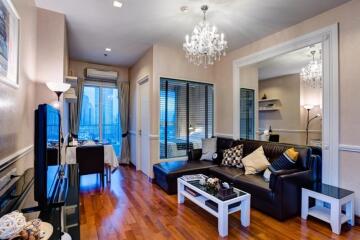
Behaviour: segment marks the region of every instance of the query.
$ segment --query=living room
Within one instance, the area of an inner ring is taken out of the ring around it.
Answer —
[[[359,71],[356,62],[360,52],[359,0],[252,1],[248,0],[202,1],[181,0],[171,1],[99,1],[1,0],[2,40],[0,82],[0,166],[1,209],[0,230],[1,238],[33,239],[43,234],[42,239],[240,239],[355,239],[360,238],[360,179],[357,174],[360,148],[358,111],[356,101]],[[5,227],[9,221],[17,222],[17,228]],[[55,177],[50,174],[50,169],[56,169]],[[54,187],[45,185],[54,179]]]

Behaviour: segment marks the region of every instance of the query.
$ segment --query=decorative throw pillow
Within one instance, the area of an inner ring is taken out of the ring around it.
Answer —
[[[246,175],[255,174],[260,172],[266,169],[270,164],[267,159],[264,153],[263,147],[261,146],[253,152],[242,159],[242,162],[245,168],[245,173]]]
[[[294,148],[289,148],[291,149],[287,149],[284,153],[280,155],[280,157],[271,163],[272,169],[276,170],[274,171],[281,170],[285,170],[294,169],[296,166],[296,162],[298,158],[299,154]]]
[[[223,155],[222,165],[225,166],[231,166],[235,167],[242,168],[243,166],[241,162],[243,154],[243,145],[241,144],[229,149],[224,150]]]
[[[216,152],[217,142],[217,138],[209,138],[205,139],[202,139],[202,155],[200,159],[201,160],[213,160],[213,156]]]

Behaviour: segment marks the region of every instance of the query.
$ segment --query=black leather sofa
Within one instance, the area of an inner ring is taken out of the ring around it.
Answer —
[[[297,146],[286,144],[248,140],[235,140],[223,138],[217,138],[217,148],[218,158],[212,162],[200,161],[201,153],[201,149],[196,149],[189,152],[189,161],[179,161],[155,164],[153,168],[155,178],[155,182],[169,194],[175,194],[177,191],[177,178],[183,175],[201,173],[211,176],[217,177],[232,184],[236,187],[251,194],[251,206],[279,220],[284,220],[299,214],[301,206],[301,187],[321,181],[321,157],[318,155],[313,155],[311,148],[304,146]],[[272,174],[268,183],[264,180],[261,173],[254,175],[244,175],[244,170],[230,167],[221,166],[222,154],[224,150],[239,144],[244,144],[244,157],[259,147],[263,146],[265,154],[271,162],[278,158],[287,148],[294,147],[300,153],[296,169],[278,171]]]

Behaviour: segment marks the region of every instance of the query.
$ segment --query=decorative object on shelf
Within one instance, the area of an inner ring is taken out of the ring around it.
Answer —
[[[303,68],[302,69],[300,73],[300,78],[305,82],[306,86],[313,88],[322,88],[322,65],[321,58],[319,61],[315,60],[315,56],[316,52],[315,50],[311,51],[312,57],[312,59],[308,65],[307,65]],[[321,57],[321,53],[319,50],[320,55]]]
[[[19,232],[23,230],[25,228],[26,224],[26,220],[23,214],[17,211],[15,211],[8,214],[7,214],[0,218],[0,239],[8,239],[17,236]]]
[[[311,105],[307,104],[309,105],[304,105],[304,107],[307,111],[307,116],[306,133],[306,145],[308,145],[309,130],[309,126],[311,122],[317,118],[318,118],[322,115],[318,114],[316,115],[310,119],[310,112],[314,107],[314,105]]]
[[[267,98],[266,94],[264,94],[262,98],[262,100],[266,100]]]
[[[209,8],[207,5],[204,5],[200,8],[203,12],[203,21],[196,25],[192,33],[191,37],[188,35],[186,35],[185,40],[183,47],[186,53],[186,57],[189,61],[189,62],[199,66],[203,64],[205,68],[209,65],[213,65],[215,61],[219,61],[221,57],[226,55],[227,44],[224,33],[219,34],[216,27],[209,24],[206,20],[206,13]]]
[[[11,86],[18,87],[19,83],[18,79],[19,45],[19,31],[20,19],[18,14],[11,0],[0,0],[0,10],[1,14],[0,21],[1,26],[0,37],[0,46],[1,44],[0,53],[0,81],[5,83]]]

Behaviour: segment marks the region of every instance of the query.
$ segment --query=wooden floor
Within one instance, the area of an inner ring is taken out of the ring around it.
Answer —
[[[156,185],[150,183],[144,175],[129,167],[122,167],[112,175],[112,183],[106,187],[102,193],[99,189],[99,179],[94,175],[82,177],[81,182],[81,239],[87,240],[92,239],[157,239],[219,239],[217,229],[217,219],[187,200],[184,205],[178,205],[176,195],[169,196]],[[227,239],[360,239],[360,226],[351,228],[343,224],[342,236],[338,236],[332,233],[329,225],[313,218],[305,222],[298,217],[284,222],[280,222],[252,208],[250,227],[245,228],[240,225],[239,214],[234,214],[229,217],[229,235]]]

